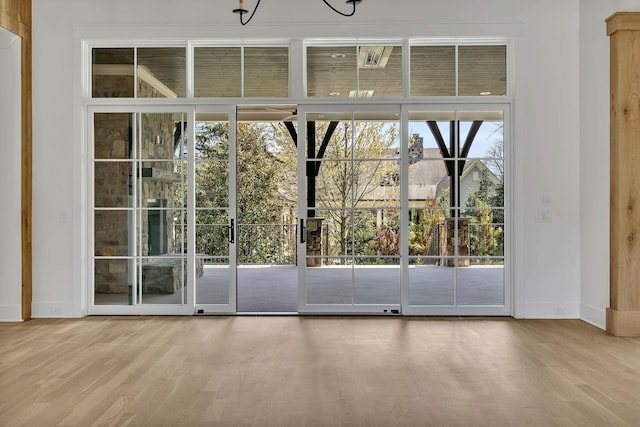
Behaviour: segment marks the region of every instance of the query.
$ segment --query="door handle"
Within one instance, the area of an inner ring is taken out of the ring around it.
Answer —
[[[235,243],[235,220],[233,219],[230,220],[230,224],[228,227],[228,242],[231,243]]]
[[[306,232],[305,221],[304,219],[300,219],[300,243],[305,243],[306,239]]]

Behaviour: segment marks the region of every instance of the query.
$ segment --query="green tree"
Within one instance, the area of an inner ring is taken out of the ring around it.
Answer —
[[[378,252],[371,249],[371,242],[379,238],[378,228],[385,230],[390,226],[395,235],[399,235],[399,188],[398,184],[399,166],[397,148],[398,129],[396,125],[382,122],[341,122],[321,159],[313,160],[307,163],[318,168],[316,183],[316,205],[319,216],[325,217],[329,255],[352,254],[352,249],[358,254],[374,254]],[[282,246],[288,242],[273,241],[286,238],[283,233],[270,233],[256,224],[280,224],[284,212],[289,212],[290,221],[295,224],[295,208],[297,200],[297,148],[283,124],[259,123],[238,123],[237,183],[238,235],[240,261],[256,263],[282,261]],[[197,210],[198,223],[218,225],[198,234],[198,248],[207,248],[207,253],[215,253],[216,248],[224,247],[226,237],[227,211],[214,209],[228,206],[228,128],[220,124],[199,124],[196,141],[197,156],[200,160],[196,172],[198,206],[212,208],[212,210]],[[328,122],[316,124],[317,135],[324,136]],[[383,221],[379,225],[378,210],[384,210]],[[289,245],[295,253],[295,232]],[[394,249],[394,256],[400,252]]]
[[[320,208],[329,232],[329,253],[333,255],[342,255],[351,254],[351,244],[357,254],[371,254],[371,241],[377,239],[376,216],[377,208],[384,208],[395,203],[399,206],[399,189],[396,178],[399,173],[398,158],[396,151],[398,131],[397,125],[388,123],[366,121],[368,122],[340,122],[328,145],[320,165],[316,183],[316,205]],[[394,215],[387,215],[384,227],[393,226],[397,228],[397,224],[392,224]],[[318,135],[324,135],[326,131],[326,124],[318,124]]]
[[[470,209],[466,212],[470,218],[469,242],[472,249],[472,255],[483,256],[491,256],[503,253],[502,241],[503,227],[494,224],[494,209],[492,209],[491,200],[495,194],[494,188],[488,177],[487,172],[483,172],[482,176],[469,196],[466,205]]]
[[[378,227],[376,238],[370,242],[370,246],[372,254],[386,256],[391,256],[398,255],[400,251],[399,245],[400,243],[400,236],[391,226]]]
[[[438,208],[438,201],[434,199],[425,200],[425,209],[421,211],[417,221],[410,223],[409,240],[409,254],[413,256],[422,256],[437,255],[437,253],[431,253],[429,251],[438,235],[438,228],[443,222],[445,216],[443,210]]]
[[[282,182],[286,169],[296,165],[283,165],[279,155],[289,145],[294,144],[283,135],[279,134],[270,123],[239,123],[237,129],[237,235],[239,261],[247,263],[283,263],[290,254],[283,251],[283,247],[288,247],[290,242],[284,240],[290,238],[290,233],[283,233],[282,216],[285,210],[293,210],[294,203],[281,191],[288,186]],[[229,162],[228,126],[221,124],[199,123],[196,135],[196,155],[198,159],[196,173],[196,199],[199,208],[196,213],[198,226],[197,241],[198,250],[209,254],[220,255],[225,253],[227,245]]]
[[[228,160],[229,156],[228,125],[221,123],[201,123],[197,124],[196,130],[195,153],[197,160],[195,172],[196,186],[195,190],[197,211],[196,209],[196,252],[216,256],[228,256],[227,234],[229,197],[228,187],[229,177],[229,171]]]
[[[497,208],[504,208],[504,142],[503,133],[504,129],[503,125],[498,125],[492,134],[495,138],[488,152],[489,159],[486,161],[486,165],[497,178],[500,182],[495,187],[488,200],[489,206]],[[504,224],[504,209],[495,209],[493,217],[495,223],[500,224]]]
[[[242,243],[239,248],[240,262],[253,263],[270,263],[277,264],[286,263],[288,254],[283,252],[287,235],[280,229],[284,211],[290,212],[295,204],[281,190],[289,186],[283,180],[287,175],[282,172],[295,170],[295,164],[287,164],[278,157],[287,146],[293,146],[292,142],[283,135],[275,132],[275,128],[269,123],[238,123],[237,194],[238,242]]]

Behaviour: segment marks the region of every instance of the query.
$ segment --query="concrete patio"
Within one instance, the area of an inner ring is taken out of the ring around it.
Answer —
[[[474,266],[457,269],[443,266],[426,265],[409,267],[409,305],[442,306],[454,306],[454,276],[457,273],[457,288],[455,295],[458,305],[502,305],[504,301],[504,270],[502,266]],[[396,266],[358,266],[352,269],[349,265],[306,268],[307,300],[308,304],[381,304],[385,305],[400,304],[400,268]],[[297,282],[298,272],[296,266],[268,265],[249,265],[237,267],[237,312],[297,312],[298,286]],[[203,275],[197,281],[196,305],[225,304],[228,300],[229,267],[205,265]],[[142,297],[145,304],[179,304],[183,292],[179,291],[173,294],[147,294]],[[100,305],[127,304],[127,294],[98,294],[95,302]]]
[[[442,306],[454,304],[454,275],[457,270],[457,305],[502,305],[504,301],[504,270],[502,266],[477,266],[455,269],[449,267],[425,265],[409,267],[409,304],[414,305]],[[396,266],[359,266],[353,269],[347,265],[306,268],[307,300],[309,304],[400,304],[400,268]],[[237,312],[297,312],[297,285],[298,270],[296,266],[239,266],[237,272]],[[209,304],[228,300],[228,268],[206,266],[204,275],[199,279],[196,302],[200,304]]]

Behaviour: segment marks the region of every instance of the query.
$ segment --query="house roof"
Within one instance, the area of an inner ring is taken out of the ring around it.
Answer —
[[[422,159],[409,165],[408,176],[409,174],[408,192],[409,200],[425,200],[437,198],[444,191],[449,188],[450,182],[445,163],[438,148],[425,148]],[[499,180],[481,160],[475,159],[471,159],[466,161],[461,177],[462,181],[475,170],[485,173],[490,181],[495,185],[499,184]],[[367,192],[366,200],[389,200],[395,198],[399,198],[399,187],[380,185]]]
[[[438,185],[442,179],[448,177],[447,171],[442,157],[438,148],[426,148],[423,152],[423,159],[414,163],[409,165],[409,200],[424,200],[434,198],[439,194],[438,189]]]

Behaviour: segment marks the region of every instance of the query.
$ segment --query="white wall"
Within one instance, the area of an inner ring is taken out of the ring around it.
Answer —
[[[581,318],[601,328],[605,328],[606,310],[609,305],[609,176],[610,171],[609,162],[609,39],[606,33],[605,19],[617,11],[640,11],[640,0],[603,1],[599,0],[581,0],[580,9],[580,113],[580,140],[581,248]]]
[[[519,317],[578,317],[580,313],[580,146],[579,85],[580,55],[579,0],[539,0],[488,0],[481,2],[466,0],[404,0],[401,7],[391,6],[387,0],[368,0],[359,5],[357,14],[351,18],[338,17],[319,0],[307,1],[303,8],[297,0],[264,2],[251,24],[243,28],[231,12],[233,2],[154,0],[91,2],[80,0],[33,0],[34,80],[34,264],[33,317],[82,315],[84,294],[83,189],[81,166],[84,161],[80,88],[80,39],[145,39],[357,37],[506,36],[514,42],[515,109],[514,222],[515,247],[514,256],[515,315]],[[551,203],[543,207],[552,211],[552,223],[535,223],[535,212],[541,208],[543,198]]]
[[[619,7],[613,12],[618,11],[634,11],[632,12],[640,11],[640,1],[636,0],[619,0]],[[611,2],[615,4],[615,1]]]
[[[578,90],[579,38],[578,2],[564,1],[560,2],[530,2],[522,17],[526,22],[527,31],[516,47],[516,103],[515,140],[516,150],[515,175],[515,245],[517,314],[526,317],[579,317],[579,231]],[[547,223],[535,223],[537,210],[550,210],[552,221]]]
[[[21,319],[21,290],[22,286],[21,237],[21,95],[21,38],[0,27],[0,154],[0,200],[2,204],[0,211],[0,226],[2,230],[0,240],[0,321],[17,321]]]

